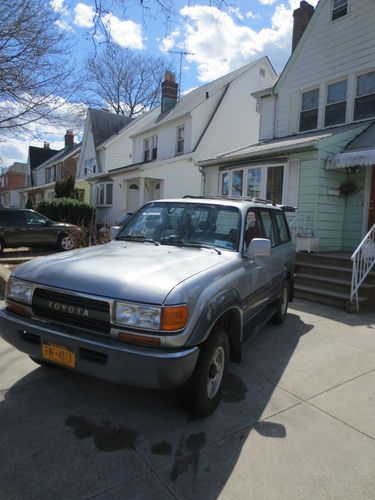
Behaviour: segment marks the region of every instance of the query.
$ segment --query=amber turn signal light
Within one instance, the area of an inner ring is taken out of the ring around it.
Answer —
[[[118,334],[118,338],[120,341],[132,344],[149,346],[158,347],[160,346],[160,339],[156,337],[152,337],[135,334],[131,334],[124,332],[119,332]]]
[[[31,316],[30,312],[28,308],[19,304],[8,302],[6,304],[6,309],[11,312],[18,315],[26,317],[30,317]]]
[[[162,309],[161,320],[161,330],[166,331],[177,331],[182,329],[186,326],[188,319],[188,305],[182,305],[180,306],[165,307]]]

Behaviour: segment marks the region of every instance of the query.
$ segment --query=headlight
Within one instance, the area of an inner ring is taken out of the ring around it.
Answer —
[[[128,303],[117,301],[115,305],[115,323],[139,328],[154,330],[169,331],[169,332],[182,330],[186,326],[188,319],[188,309],[187,305],[171,306],[160,307]]]
[[[148,329],[156,330],[160,329],[161,308],[157,307],[121,302],[116,302],[115,309],[115,322],[118,324]]]
[[[33,285],[27,282],[20,280],[16,278],[10,277],[7,284],[6,297],[21,302],[28,304],[31,304],[32,300],[33,289]]]

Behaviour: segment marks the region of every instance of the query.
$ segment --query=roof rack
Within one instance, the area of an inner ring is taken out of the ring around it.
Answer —
[[[243,196],[204,196],[188,195],[184,195],[183,198],[200,199],[214,199],[219,200],[242,201],[247,201],[255,203],[269,204],[274,206],[278,206],[276,203],[271,200],[264,199],[260,198]]]

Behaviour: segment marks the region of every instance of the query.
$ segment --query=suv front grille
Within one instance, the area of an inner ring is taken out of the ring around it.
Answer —
[[[32,308],[34,315],[39,317],[51,319],[57,322],[75,326],[103,333],[110,333],[110,311],[108,302],[52,291],[47,289],[36,288],[33,295]]]

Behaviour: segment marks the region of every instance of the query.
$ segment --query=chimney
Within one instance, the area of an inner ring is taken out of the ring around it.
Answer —
[[[303,34],[314,12],[314,7],[307,2],[302,0],[298,9],[294,10],[293,15],[294,21],[293,25],[292,54],[299,43],[299,41]]]
[[[64,137],[65,141],[65,148],[69,148],[73,147],[74,143],[74,135],[73,130],[69,129],[70,130],[66,130],[66,133]]]
[[[165,78],[161,85],[162,89],[161,104],[161,111],[162,113],[170,109],[175,105],[177,101],[178,89],[178,85],[175,81],[175,74],[166,70],[165,74]]]
[[[50,145],[49,142],[45,141],[44,142],[44,149],[50,149]]]

